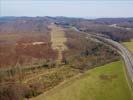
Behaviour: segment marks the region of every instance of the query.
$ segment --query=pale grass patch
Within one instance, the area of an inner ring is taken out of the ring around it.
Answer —
[[[66,45],[64,44],[67,40],[66,36],[65,38],[65,33],[62,28],[57,26],[53,24],[52,24],[48,27],[52,29],[51,32],[51,37],[52,47],[53,49],[58,51],[58,56],[57,60],[60,61],[62,60],[62,53],[63,51],[68,49]]]
[[[123,42],[122,44],[128,48],[129,50],[133,52],[133,39],[129,42]]]

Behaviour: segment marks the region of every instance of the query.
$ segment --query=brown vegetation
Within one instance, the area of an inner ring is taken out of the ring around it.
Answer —
[[[0,20],[0,35],[1,33],[0,42],[0,100],[22,100],[25,98],[30,98],[38,95],[58,85],[65,80],[70,78],[77,74],[82,73],[91,68],[119,59],[118,55],[115,51],[99,42],[95,42],[88,38],[85,38],[85,35],[72,29],[68,28],[68,27],[62,30],[64,38],[64,32],[67,39],[67,41],[61,40],[61,45],[64,46],[63,41],[68,48],[69,49],[63,49],[61,58],[63,63],[58,66],[56,65],[56,61],[58,58],[58,51],[52,48],[51,36],[50,34],[51,30],[48,27],[49,23],[58,21],[58,18],[53,19],[48,17],[40,18],[27,18],[16,18],[6,19]],[[80,29],[86,29],[82,31],[87,31],[86,28],[89,29],[89,24],[93,22],[84,21],[80,19],[65,19],[66,22],[70,22],[66,25],[74,25]],[[58,24],[65,27],[64,23],[64,19],[60,19],[61,23]],[[94,27],[94,30],[101,30],[105,27],[102,26],[102,28],[98,29]],[[106,79],[106,75],[104,75],[99,77],[105,79]],[[91,25],[91,30],[88,31],[93,30]],[[59,37],[63,35],[61,33]],[[34,77],[38,75],[40,77]],[[115,77],[114,75],[110,78]],[[107,78],[108,80],[108,75]]]
[[[96,66],[104,64],[118,59],[119,57],[120,56],[116,53],[117,52],[113,50],[107,46],[106,46],[103,44],[99,42],[95,42],[89,39],[86,39],[84,35],[80,33],[76,34],[78,33],[72,30],[66,30],[66,35],[68,39],[67,43],[66,44],[70,50],[65,51],[64,53],[64,57],[67,63],[68,62],[71,66],[72,64],[72,67],[77,69],[77,68],[81,70],[86,70]]]

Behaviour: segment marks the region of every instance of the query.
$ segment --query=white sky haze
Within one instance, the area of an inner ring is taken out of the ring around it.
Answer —
[[[133,1],[131,0],[0,0],[0,16],[57,16],[76,17],[82,17],[86,18],[100,17],[133,17]]]

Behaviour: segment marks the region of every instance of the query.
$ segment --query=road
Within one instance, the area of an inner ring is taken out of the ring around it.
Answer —
[[[91,34],[80,31],[76,28],[75,29],[76,31],[84,33],[88,35],[88,37],[90,37],[98,40],[108,45],[109,45],[117,50],[117,51],[121,56],[123,59],[125,63],[126,70],[127,74],[133,84],[133,58],[132,54],[129,50],[119,43],[115,41],[114,41],[111,39],[105,37],[101,35],[95,34]]]
[[[129,51],[129,50],[119,43],[117,42],[102,36],[103,35],[95,35],[89,34],[87,33],[87,38],[91,37],[92,38],[99,41],[111,46],[112,47],[116,49],[119,54],[120,54],[124,61],[126,66],[127,73],[133,84],[133,59],[132,55]],[[46,92],[46,93],[34,98],[30,99],[31,100],[40,100],[40,98],[44,98],[47,94],[48,92],[48,94],[51,93],[52,90],[54,91],[54,89],[51,90],[51,91]],[[85,32],[80,31],[75,28],[73,29],[79,32],[85,33],[86,34]],[[55,88],[56,89],[59,87]]]
[[[133,58],[132,54],[129,50],[119,43],[110,39],[104,38],[105,37],[96,36],[92,36],[92,37],[96,38],[101,41],[107,44],[112,46],[112,47],[116,49],[123,59],[125,63],[126,67],[126,69],[127,73],[130,78],[133,84]]]

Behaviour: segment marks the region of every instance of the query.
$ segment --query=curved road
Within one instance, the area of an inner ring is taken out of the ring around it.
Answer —
[[[94,39],[96,39],[108,45],[109,45],[117,50],[117,51],[122,57],[124,61],[126,66],[126,70],[129,78],[130,78],[132,83],[133,83],[133,59],[132,55],[129,51],[129,50],[119,43],[117,42],[102,36],[103,35],[96,35],[98,34],[95,35],[87,33],[80,31],[75,27],[73,27],[73,29],[79,32],[84,33],[87,35],[87,38],[90,37]],[[31,100],[38,100],[38,98],[42,98],[43,95],[40,95],[40,96],[30,99]]]
[[[106,44],[111,46],[116,49],[119,54],[120,54],[123,59],[125,63],[126,69],[128,76],[130,79],[133,85],[133,58],[132,54],[129,50],[119,43],[115,41],[114,41],[111,39],[109,39],[101,35],[97,34],[91,34],[83,32],[79,30],[75,27],[74,26],[74,30],[76,30],[76,31],[84,33],[88,35],[88,36],[98,40]]]
[[[126,70],[128,75],[130,78],[133,84],[133,58],[132,54],[129,50],[119,43],[110,39],[105,38],[100,36],[93,35],[92,37],[97,39],[107,44],[112,46],[114,49],[115,47],[118,52],[118,54],[119,52],[122,57],[124,61],[126,66]]]

